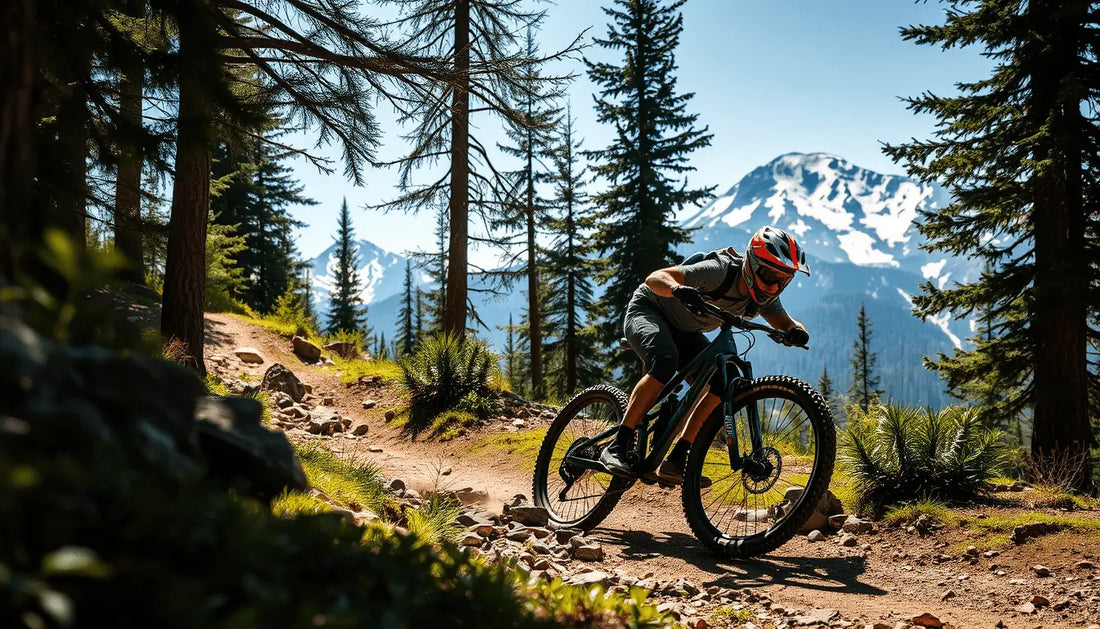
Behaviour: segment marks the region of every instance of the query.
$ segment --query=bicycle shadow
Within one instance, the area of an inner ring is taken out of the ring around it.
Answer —
[[[681,560],[714,577],[704,582],[705,586],[715,585],[737,589],[748,587],[783,585],[790,587],[861,594],[882,595],[888,591],[860,580],[860,576],[866,571],[866,560],[861,556],[838,557],[825,557],[782,555],[769,555],[743,560],[735,560],[716,557],[692,536],[676,532],[663,532],[656,535],[648,531],[600,529],[588,535],[605,543],[619,546],[624,559],[636,560],[659,556]]]

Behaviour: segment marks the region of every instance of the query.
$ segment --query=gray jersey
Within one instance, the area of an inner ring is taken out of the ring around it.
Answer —
[[[752,317],[756,314],[775,315],[786,313],[778,297],[766,306],[757,308],[748,295],[742,295],[738,289],[741,266],[732,255],[720,255],[716,258],[709,257],[697,263],[677,266],[684,276],[684,284],[698,289],[709,301],[733,315]],[[645,298],[656,304],[672,326],[686,332],[707,332],[719,328],[722,322],[713,316],[698,316],[692,313],[675,297],[660,297],[644,283],[634,292],[634,298]],[[734,274],[734,280],[724,295],[716,299],[710,294],[723,284],[728,272]]]

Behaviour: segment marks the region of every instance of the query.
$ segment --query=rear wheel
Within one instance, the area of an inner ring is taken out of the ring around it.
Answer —
[[[689,524],[697,538],[713,550],[725,556],[743,558],[770,552],[790,539],[810,517],[829,485],[835,460],[835,430],[827,403],[808,383],[787,376],[769,376],[757,379],[734,397],[733,404],[737,443],[745,462],[739,470],[731,469],[727,445],[727,433],[720,409],[711,416],[701,429],[689,454],[682,491],[683,508]],[[748,428],[748,411],[755,406],[759,415],[763,448],[753,453]],[[700,488],[701,475],[712,480],[708,487]]]
[[[536,505],[546,508],[552,522],[558,526],[590,530],[607,517],[631,482],[604,472],[581,467],[574,462],[576,457],[595,462],[614,435],[614,428],[622,422],[628,398],[619,388],[608,385],[597,385],[579,392],[565,405],[550,425],[537,456],[533,481],[533,497]]]

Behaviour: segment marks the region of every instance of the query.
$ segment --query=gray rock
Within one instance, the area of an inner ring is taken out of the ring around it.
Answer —
[[[820,530],[816,530],[816,529],[807,534],[808,541],[813,542],[819,542],[825,540],[825,536]]]
[[[484,542],[481,536],[473,533],[468,533],[463,537],[459,543],[460,546],[464,546],[480,547]]]
[[[1031,568],[1037,576],[1042,577],[1046,577],[1051,576],[1051,568],[1041,565],[1036,565]]]
[[[835,530],[841,529],[845,522],[850,516],[846,514],[842,513],[830,516],[829,515],[828,522],[829,526]]]
[[[323,346],[323,349],[340,357],[346,359],[354,359],[360,356],[359,350],[355,343],[349,342],[333,342]]]
[[[839,500],[830,490],[826,491],[808,521],[800,528],[799,532],[804,534],[816,529],[821,529],[827,526],[829,517],[843,512],[843,508]],[[784,502],[792,506],[802,495],[804,488],[795,486],[787,488],[784,494]]]
[[[372,409],[377,405],[377,401],[372,399],[367,399],[362,402],[363,409]]]
[[[297,402],[301,401],[306,392],[300,380],[296,377],[294,373],[279,363],[276,363],[267,369],[263,377],[260,387],[262,390],[274,392],[276,391],[284,393],[290,397],[293,401]]]
[[[292,345],[293,353],[305,362],[318,362],[321,358],[321,348],[315,344],[300,336],[294,336],[292,340]]]
[[[251,495],[274,498],[287,489],[305,491],[310,488],[303,471],[284,434],[267,430],[261,425],[262,407],[254,398],[208,398],[199,399],[194,413],[199,447],[203,453],[211,474]]]
[[[455,491],[454,495],[463,505],[474,504],[481,504],[487,502],[489,497],[487,491],[483,490],[477,490],[467,487]]]
[[[530,506],[514,506],[509,508],[508,513],[512,520],[526,525],[542,527],[547,526],[549,519],[549,515],[546,509],[542,507]]]
[[[265,362],[263,357],[256,348],[250,347],[242,347],[234,350],[234,353],[242,362],[250,364],[261,364]]]
[[[389,482],[388,487],[391,491],[401,491],[406,490],[407,486],[404,480],[400,478],[394,478]]]
[[[350,433],[356,436],[363,436],[368,434],[369,430],[369,426],[365,423],[356,424],[352,429]]]
[[[872,522],[858,518],[858,517],[849,515],[844,522],[841,528],[846,532],[859,534],[871,532],[874,528]]]
[[[572,576],[565,580],[565,584],[583,586],[600,585],[607,586],[610,582],[610,575],[601,571],[593,571],[585,573],[579,574]]]
[[[555,533],[556,541],[560,544],[568,544],[573,537],[581,535],[582,531],[580,529],[568,528],[563,529],[558,529]]]

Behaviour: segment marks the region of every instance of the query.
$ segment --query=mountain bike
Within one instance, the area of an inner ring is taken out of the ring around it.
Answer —
[[[689,451],[681,492],[683,512],[696,538],[719,555],[741,559],[773,551],[794,536],[811,515],[830,483],[835,459],[836,434],[828,403],[810,384],[790,376],[753,377],[752,366],[736,349],[735,330],[765,333],[772,341],[783,343],[786,333],[730,314],[708,303],[708,311],[722,321],[721,329],[709,345],[670,380],[638,424],[633,451],[634,467],[631,477],[613,476],[599,461],[600,453],[612,440],[628,405],[626,393],[606,383],[582,390],[566,404],[551,423],[537,455],[533,481],[534,504],[546,508],[554,526],[591,530],[609,515],[622,496],[636,482],[658,483],[655,472],[687,422],[688,413],[718,373],[722,403],[705,421]]]

